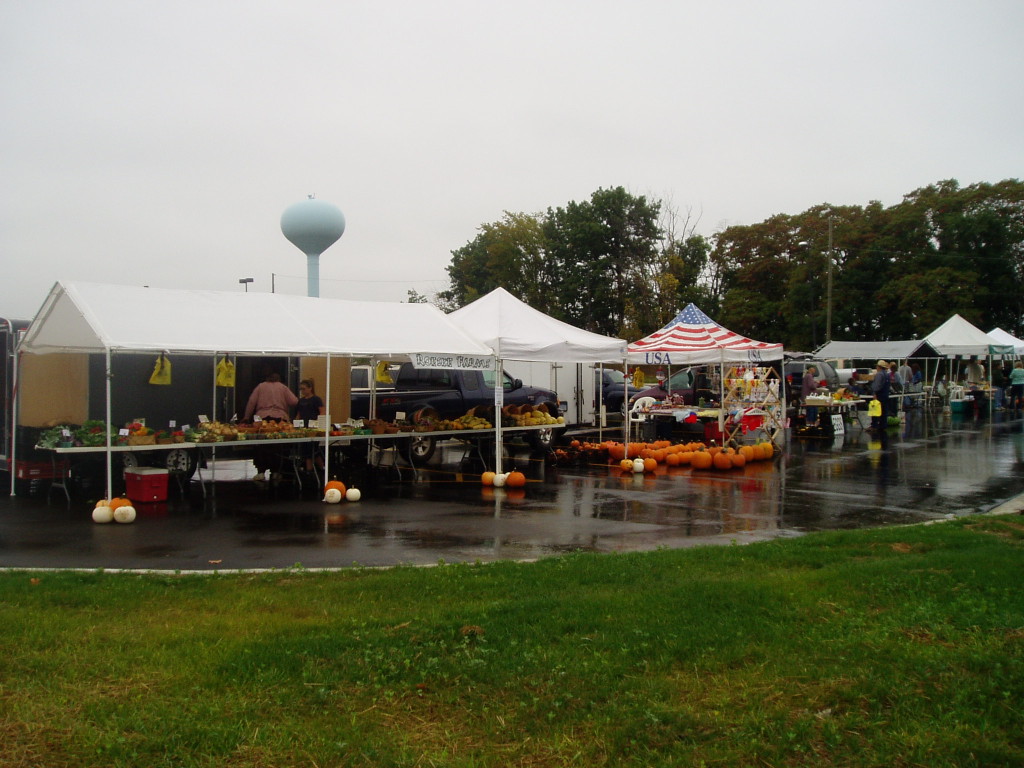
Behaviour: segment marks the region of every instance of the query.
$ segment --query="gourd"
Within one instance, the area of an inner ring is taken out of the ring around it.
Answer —
[[[350,502],[358,502],[361,498],[361,491],[356,488],[348,488],[345,494],[346,500]]]
[[[104,524],[112,522],[114,518],[113,511],[106,500],[103,500],[95,507],[92,513],[92,518],[94,522]]]
[[[116,522],[125,524],[134,522],[136,515],[136,511],[134,507],[128,504],[124,504],[113,510],[113,518]]]

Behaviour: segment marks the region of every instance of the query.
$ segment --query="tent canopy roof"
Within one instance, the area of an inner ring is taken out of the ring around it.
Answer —
[[[922,340],[858,341],[839,341],[833,340],[820,347],[815,354],[820,359],[875,360],[879,359],[894,360],[928,357],[939,357],[943,356],[926,341]]]
[[[988,333],[989,337],[993,339],[993,343],[1000,345],[1011,345],[1013,348],[1013,354],[1024,354],[1024,341],[997,327]]]
[[[783,345],[758,341],[739,335],[715,322],[694,305],[690,303],[670,322],[657,331],[629,345],[628,362],[639,364],[685,365],[728,362],[748,363],[783,359]]]
[[[948,357],[960,356],[998,354],[1013,354],[1013,346],[1006,344],[997,344],[991,337],[958,314],[954,315],[924,338],[941,354]]]
[[[450,313],[449,319],[478,342],[492,348],[498,358],[505,360],[555,362],[620,362],[625,358],[626,346],[625,340],[592,333],[555,319],[529,306],[504,289],[499,287],[473,302]]]
[[[20,348],[28,353],[130,351],[162,351],[184,353],[228,352],[246,354],[373,356],[402,356],[415,352],[492,356],[492,349],[461,332],[438,308],[425,304],[346,301],[275,294],[160,289],[87,283],[56,283],[29,328]]]

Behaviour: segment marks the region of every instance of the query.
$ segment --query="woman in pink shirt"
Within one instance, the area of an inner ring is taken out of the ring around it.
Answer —
[[[259,416],[261,420],[289,421],[293,410],[298,402],[297,396],[285,385],[281,381],[278,373],[270,373],[264,382],[260,383],[253,391],[248,401],[245,412],[244,421],[251,421],[254,416]]]

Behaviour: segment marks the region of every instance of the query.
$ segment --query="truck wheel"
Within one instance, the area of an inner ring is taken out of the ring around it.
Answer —
[[[436,449],[436,443],[435,439],[431,437],[422,436],[420,437],[412,437],[409,454],[413,462],[417,464],[423,464],[429,461]]]
[[[164,465],[169,472],[183,474],[186,480],[192,478],[196,471],[198,463],[197,452],[191,450],[178,448],[167,451],[165,459]]]
[[[548,428],[529,433],[528,441],[535,450],[542,451],[548,451],[553,450],[561,435],[563,428]]]
[[[121,457],[123,468],[127,470],[134,470],[139,468],[140,464],[139,458],[136,454],[129,452],[124,452]]]

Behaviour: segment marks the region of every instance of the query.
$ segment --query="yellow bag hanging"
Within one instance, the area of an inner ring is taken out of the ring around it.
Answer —
[[[634,371],[632,378],[632,386],[636,388],[640,389],[644,388],[645,378],[643,371],[638,366]]]
[[[148,382],[153,385],[171,385],[171,363],[162,352],[157,360],[152,374]]]
[[[226,356],[218,362],[216,369],[216,385],[226,387],[235,387],[236,379],[235,365]]]
[[[880,400],[875,399],[870,401],[869,400],[868,410],[869,416],[874,417],[881,417],[882,413],[882,405]]]
[[[387,361],[379,361],[376,366],[375,371],[376,383],[392,384],[394,383],[389,370],[389,365]]]

